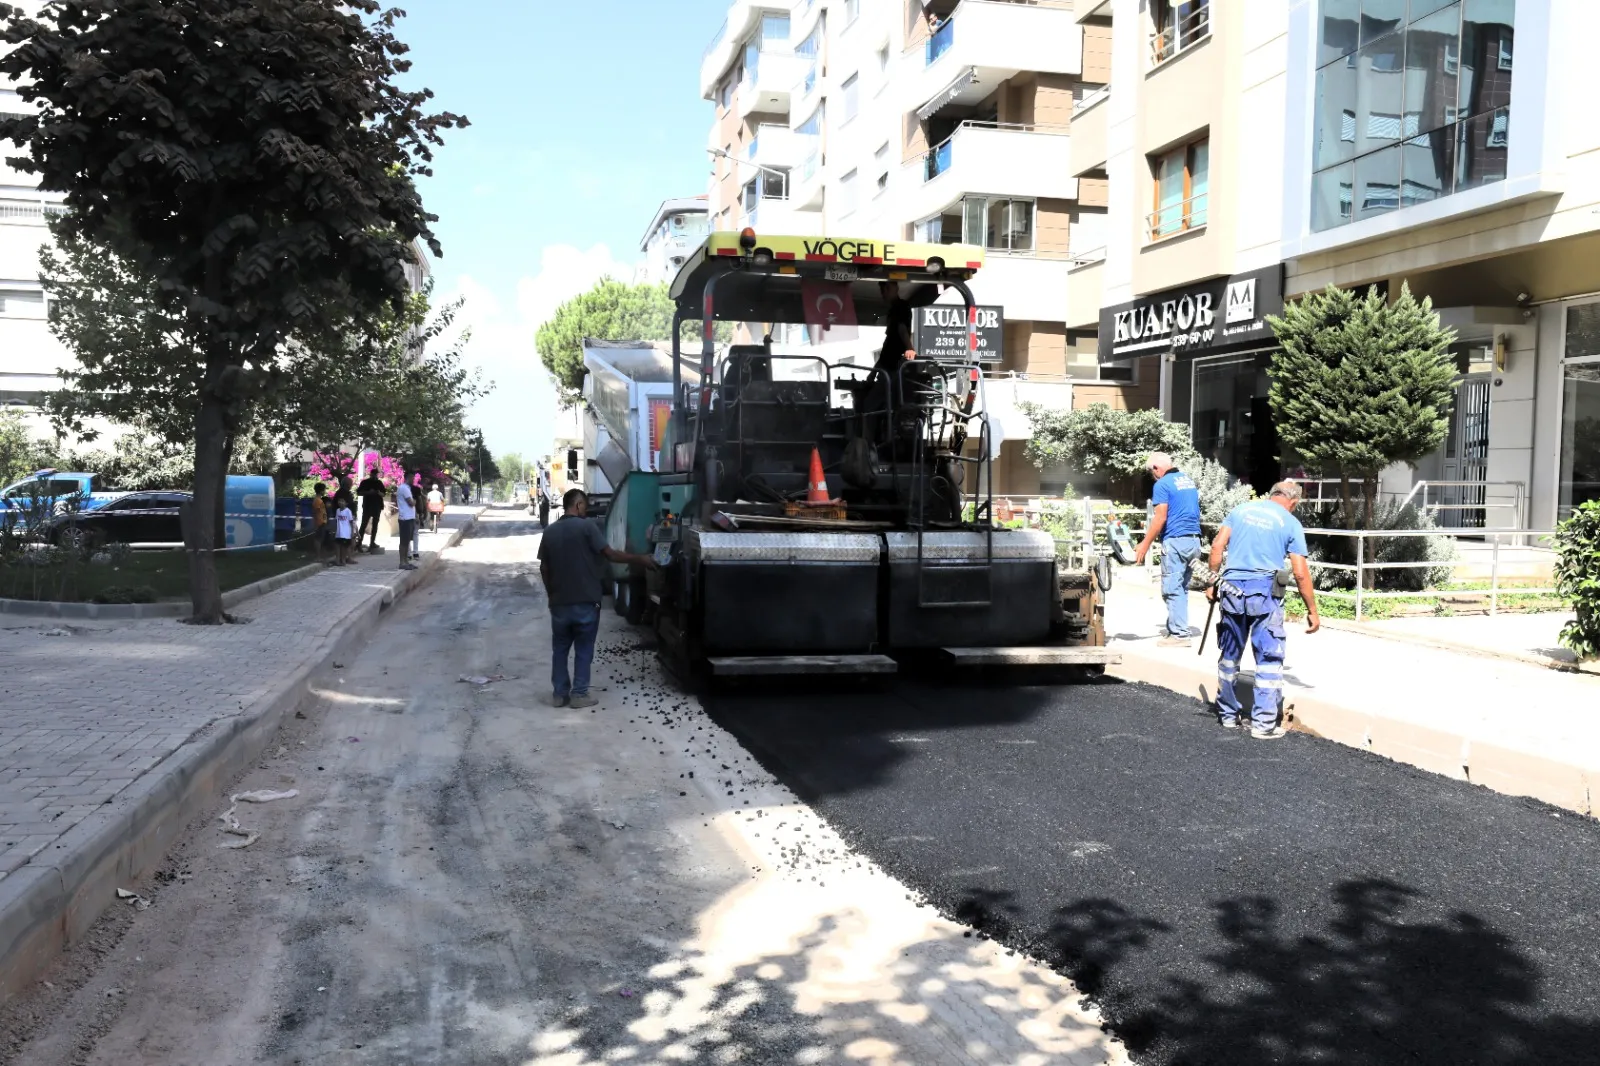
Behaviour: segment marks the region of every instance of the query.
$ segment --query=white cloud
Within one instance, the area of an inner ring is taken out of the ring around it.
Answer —
[[[465,357],[469,365],[480,367],[494,388],[474,405],[468,419],[483,429],[488,446],[497,454],[515,451],[530,459],[550,452],[557,410],[555,385],[539,360],[533,339],[539,327],[550,318],[561,303],[585,291],[607,275],[631,281],[635,267],[615,260],[607,246],[599,243],[585,251],[570,245],[548,245],[540,255],[539,272],[516,281],[514,304],[507,308],[491,289],[469,274],[459,276],[443,299],[465,299],[457,323],[473,330]]]

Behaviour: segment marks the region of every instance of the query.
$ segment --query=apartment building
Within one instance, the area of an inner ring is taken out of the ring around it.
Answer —
[[[709,231],[707,196],[670,199],[663,202],[647,228],[639,246],[643,259],[636,279],[643,283],[658,284],[672,281],[687,259],[704,240]]]
[[[71,355],[49,332],[46,295],[38,277],[38,249],[50,239],[45,226],[48,214],[59,210],[63,197],[38,190],[36,176],[11,167],[5,159],[20,153],[12,142],[0,141],[0,405],[23,411],[34,430],[42,434],[47,426],[39,411],[45,393],[60,387],[58,372],[72,363]],[[0,114],[19,115],[30,113],[35,106],[20,99],[14,85],[0,84]]]
[[[1017,405],[1024,402],[1063,407],[1100,402],[1139,406],[1156,387],[1098,359],[1093,332],[1068,329],[1074,255],[1105,245],[1106,181],[1081,181],[1068,172],[1073,110],[1086,88],[1106,81],[1086,56],[1085,30],[1065,0],[801,0],[792,4],[736,0],[701,63],[701,90],[716,110],[708,145],[715,161],[708,203],[712,228],[976,244],[986,248],[986,265],[971,286],[980,304],[1000,309],[1004,340],[985,382],[985,404],[1001,442],[995,466],[997,492],[1025,493],[1065,486],[1065,471],[1037,471],[1023,456],[1032,427]],[[825,340],[829,361],[869,360],[882,340],[865,329],[855,340]],[[805,331],[780,331],[775,340],[800,345]]]
[[[1460,505],[1446,513],[1452,523],[1547,527],[1600,491],[1600,157],[1600,122],[1592,113],[1600,72],[1580,51],[1600,28],[1600,5],[1574,0],[1084,0],[1075,12],[1091,42],[1107,41],[1110,75],[1103,90],[1085,96],[1074,113],[1070,173],[1108,181],[1108,242],[1103,258],[1075,264],[1070,327],[1097,330],[1100,360],[1159,377],[1159,404],[1168,417],[1189,423],[1197,449],[1261,488],[1286,469],[1267,403],[1267,370],[1275,345],[1263,319],[1288,300],[1331,284],[1428,296],[1457,336],[1458,392],[1447,444],[1417,465],[1385,472],[1384,493]]]

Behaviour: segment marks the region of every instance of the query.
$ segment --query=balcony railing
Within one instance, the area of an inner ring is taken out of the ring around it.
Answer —
[[[56,201],[37,199],[6,198],[0,200],[0,224],[43,225],[48,218],[65,213],[67,209],[64,204]]]
[[[961,123],[949,137],[922,155],[923,181],[930,181],[950,168],[954,161],[953,144],[962,132],[969,129],[981,129],[1057,135],[1066,134],[1070,128],[1065,125],[1040,125],[973,120],[969,120]]]
[[[949,169],[953,160],[953,136],[924,154],[924,181],[930,181]]]
[[[1104,245],[1096,249],[1070,254],[1069,263],[1073,268],[1082,267],[1104,262],[1107,255],[1107,249]]]
[[[1158,241],[1207,225],[1208,191],[1157,209],[1146,216],[1150,241]]]
[[[1072,111],[1076,115],[1088,109],[1109,98],[1111,90],[1110,85],[1104,85],[1086,94],[1082,98],[1075,102]]]
[[[926,42],[925,47],[925,65],[932,65],[952,47],[955,27],[954,18],[945,20]]]
[[[1171,24],[1151,35],[1151,67],[1157,67],[1182,53],[1189,48],[1210,36],[1209,3],[1205,0],[1195,0],[1195,3],[1175,3],[1176,13]]]

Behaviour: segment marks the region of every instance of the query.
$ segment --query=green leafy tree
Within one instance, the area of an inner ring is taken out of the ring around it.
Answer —
[[[8,408],[0,410],[0,488],[21,479],[40,467],[35,463],[40,447],[21,412]]]
[[[1364,501],[1360,520],[1369,526],[1376,510],[1377,477],[1384,468],[1396,462],[1415,463],[1444,442],[1455,400],[1456,367],[1449,350],[1455,334],[1441,325],[1429,299],[1417,301],[1406,286],[1391,304],[1373,287],[1364,296],[1331,286],[1287,306],[1282,317],[1268,317],[1281,347],[1269,367],[1271,408],[1279,438],[1312,470],[1341,477],[1342,513],[1348,529],[1357,526],[1351,481],[1359,483]]]
[[[1196,455],[1186,426],[1166,421],[1158,410],[1118,411],[1103,403],[1076,410],[1046,408],[1036,404],[1021,404],[1021,408],[1032,423],[1033,434],[1024,453],[1039,468],[1060,464],[1087,475],[1102,475],[1121,480],[1135,479],[1142,473],[1151,453],[1162,450],[1181,460]]]
[[[535,344],[542,363],[554,378],[568,403],[575,401],[581,390],[584,374],[582,345],[585,338],[612,341],[670,341],[674,307],[666,284],[630,284],[607,277],[589,291],[562,303],[536,333]],[[682,335],[686,343],[693,343],[701,336],[698,322],[684,322]],[[727,343],[733,335],[733,323],[718,322],[715,335],[719,343]]]
[[[460,451],[460,460],[469,481],[480,490],[486,484],[493,484],[501,479],[500,467],[491,451],[485,443],[481,431],[474,429],[469,431],[465,442]]]
[[[51,225],[55,234],[114,256],[134,274],[157,282],[150,294],[198,357],[193,365],[128,368],[129,375],[184,374],[199,398],[193,424],[195,516],[217,516],[232,453],[256,409],[273,407],[293,338],[352,328],[366,333],[387,308],[401,308],[409,291],[405,272],[419,240],[441,254],[416,186],[445,130],[464,123],[454,114],[427,114],[431,92],[396,85],[411,67],[394,32],[399,11],[381,12],[375,0],[256,0],[244,5],[208,0],[56,0],[36,19],[0,4],[0,39],[11,46],[0,66],[38,113],[0,117],[0,138],[26,145],[12,165],[38,175],[41,188],[64,193],[67,211]],[[226,621],[215,571],[216,522],[197,519],[186,528],[194,621]]]

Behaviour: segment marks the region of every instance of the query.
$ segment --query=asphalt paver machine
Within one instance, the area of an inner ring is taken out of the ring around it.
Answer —
[[[970,246],[769,236],[748,231],[713,233],[674,280],[674,406],[660,453],[661,511],[649,534],[659,568],[648,579],[661,653],[670,670],[694,679],[780,674],[884,674],[916,655],[940,656],[959,665],[1068,665],[1096,672],[1115,659],[1105,645],[1098,586],[1090,572],[1065,569],[1048,532],[1003,528],[994,521],[991,424],[982,401],[975,326],[969,328],[965,351],[895,361],[893,368],[830,362],[820,354],[834,346],[773,346],[776,324],[886,326],[894,310],[881,283],[896,282],[894,298],[920,308],[954,292],[974,323],[974,300],[966,282],[982,267],[983,250]],[[716,322],[752,323],[761,340],[719,351],[713,336]],[[686,320],[702,324],[699,362],[678,350]],[[809,482],[819,457],[826,488]]]

